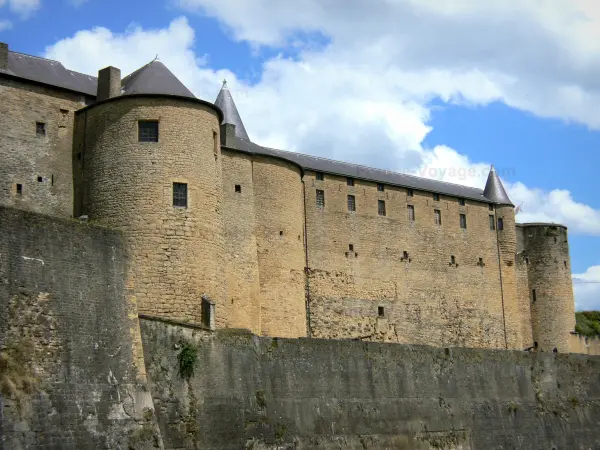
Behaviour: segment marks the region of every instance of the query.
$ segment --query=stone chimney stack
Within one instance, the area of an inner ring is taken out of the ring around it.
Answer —
[[[0,42],[0,70],[8,70],[8,44]]]
[[[121,74],[120,69],[110,66],[100,70],[98,74],[97,95],[96,101],[101,101],[121,95]]]

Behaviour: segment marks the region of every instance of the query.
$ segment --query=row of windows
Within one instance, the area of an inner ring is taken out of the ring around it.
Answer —
[[[324,181],[324,174],[321,172],[316,172],[316,181]],[[354,178],[346,177],[347,185],[353,187],[351,186],[355,186],[355,182]],[[377,183],[377,191],[381,192],[385,192],[385,185],[381,183]],[[407,188],[407,196],[410,197],[414,196],[414,190],[410,188]],[[434,201],[440,201],[440,195],[437,193],[433,193],[432,196]],[[460,206],[465,206],[466,202],[464,198],[458,198],[458,202]],[[494,205],[489,203],[488,207],[490,211],[494,211]]]
[[[324,208],[325,204],[324,190],[316,190],[316,206],[319,208]],[[356,212],[356,199],[354,195],[348,195],[347,198],[348,212]],[[384,200],[378,200],[378,216],[386,216],[386,206]],[[434,221],[436,225],[442,225],[441,210],[437,209],[434,209]],[[415,210],[413,205],[407,205],[407,208],[409,221],[415,221]],[[467,221],[466,214],[459,214],[459,221],[460,227],[466,229],[467,227]],[[489,224],[490,230],[495,231],[495,215],[489,215]],[[498,217],[498,229],[503,231],[503,219]]]

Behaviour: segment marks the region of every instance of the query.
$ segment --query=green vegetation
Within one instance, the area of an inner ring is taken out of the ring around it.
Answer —
[[[184,379],[188,379],[193,375],[197,360],[197,351],[195,347],[189,343],[186,342],[182,344],[181,351],[178,356],[179,371],[179,375]]]
[[[583,312],[576,312],[576,325],[575,330],[578,334],[589,337],[595,337],[600,336],[600,311],[585,311]]]

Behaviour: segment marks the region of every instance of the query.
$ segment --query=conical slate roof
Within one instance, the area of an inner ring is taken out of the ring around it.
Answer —
[[[173,95],[196,98],[161,61],[155,60],[122,79],[122,95],[143,94],[160,94]]]
[[[508,196],[504,188],[500,179],[492,164],[485,188],[483,194],[485,197],[497,204],[504,205],[509,205],[514,206]]]
[[[221,89],[215,102],[215,105],[221,109],[224,115],[223,124],[231,124],[235,125],[235,136],[242,139],[250,140],[244,126],[232,96],[228,88],[226,81],[224,81]]]

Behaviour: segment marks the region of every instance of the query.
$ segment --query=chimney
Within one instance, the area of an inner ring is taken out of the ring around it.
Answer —
[[[99,71],[98,75],[97,92],[97,96],[96,101],[101,101],[121,95],[121,74],[120,69],[110,66]]]
[[[0,43],[0,70],[8,70],[8,44],[1,42]]]

